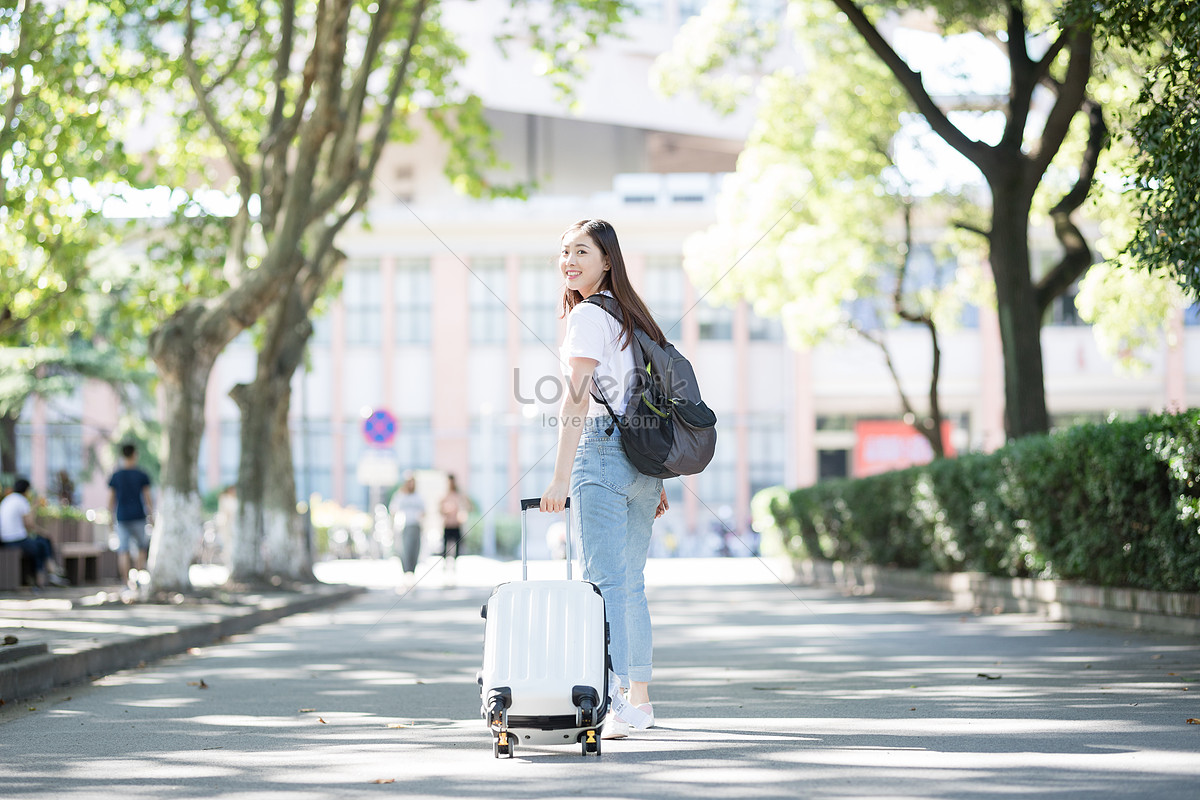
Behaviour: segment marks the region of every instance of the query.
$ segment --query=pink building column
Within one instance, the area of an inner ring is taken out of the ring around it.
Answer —
[[[682,308],[686,311],[680,323],[684,353],[698,353],[699,331],[698,322],[694,314],[688,313],[697,302],[695,289],[685,273],[683,289],[683,303]],[[684,482],[684,522],[685,530],[691,533],[699,533],[698,523],[700,508],[698,493],[699,482],[697,476],[687,476],[680,479]]]
[[[978,423],[979,443],[983,452],[992,452],[1006,443],[1003,353],[997,309],[991,307],[979,307],[979,330],[981,354],[979,419]],[[992,278],[990,266],[984,263],[984,276],[988,281]]]
[[[739,301],[734,309],[733,328],[735,375],[735,410],[734,417],[736,444],[735,479],[736,484],[734,525],[736,534],[740,534],[749,530],[751,517],[749,432],[748,428],[749,412],[749,330],[748,307],[746,301]]]
[[[82,410],[81,417],[83,431],[82,442],[84,454],[94,454],[98,468],[93,470],[91,477],[80,489],[79,502],[84,509],[107,508],[109,492],[107,484],[110,474],[116,463],[116,443],[111,437],[119,417],[119,399],[110,385],[99,380],[86,380],[81,387]]]
[[[809,349],[794,350],[794,400],[792,426],[794,451],[787,460],[790,482],[797,487],[813,486],[818,480],[818,462],[815,439],[816,423],[815,399],[813,390],[812,367],[812,355]]]
[[[469,311],[468,272],[453,254],[440,253],[431,257],[432,294],[431,317],[438,322],[432,329],[432,375],[433,383],[431,425],[434,451],[433,462],[436,468],[464,476],[469,474],[469,440],[470,422],[468,360],[470,328],[468,315]]]
[[[220,472],[221,448],[222,442],[220,404],[221,399],[220,380],[221,362],[219,358],[211,369],[206,388],[204,412],[206,438],[204,445],[207,450],[207,458],[205,480],[210,489],[223,489]]]
[[[381,378],[382,396],[375,400],[384,408],[395,414],[393,391],[393,377],[396,359],[395,308],[395,288],[396,258],[391,255],[384,255],[380,263],[381,318],[380,333],[381,337],[379,366]]]
[[[1183,309],[1176,309],[1172,311],[1167,330],[1167,354],[1165,368],[1165,409],[1169,412],[1176,413],[1187,409],[1186,382],[1186,375],[1184,313]]]
[[[47,444],[47,413],[46,404],[41,396],[34,396],[31,415],[31,466],[29,479],[33,487],[39,494],[44,496],[49,491],[49,484]]]
[[[344,364],[346,356],[346,315],[344,301],[339,297],[331,307],[330,386],[331,398],[330,413],[332,460],[331,468],[334,499],[339,505],[346,505],[345,471],[346,467],[345,436],[344,379]]]
[[[520,362],[521,345],[523,326],[521,322],[522,316],[520,276],[521,260],[517,254],[508,254],[505,259],[508,304],[512,312],[508,317],[506,333],[506,362],[510,377]],[[516,486],[521,475],[520,448],[521,428],[519,424],[506,425],[507,457],[507,485]],[[523,409],[514,392],[509,392],[508,402],[503,405],[503,416],[509,420],[519,420]],[[508,513],[519,513],[519,492],[509,491],[506,503]]]

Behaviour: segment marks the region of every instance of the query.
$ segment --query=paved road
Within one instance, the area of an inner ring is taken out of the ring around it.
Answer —
[[[335,609],[298,615],[209,647],[48,696],[31,708],[6,709],[0,717],[0,787],[11,798],[210,798],[255,800],[380,797],[794,798],[1195,797],[1200,773],[1200,718],[1200,641],[1047,623],[1026,615],[962,616],[937,603],[845,598],[829,591],[783,586],[758,562],[743,560],[653,562],[651,600],[657,638],[655,700],[660,726],[621,742],[606,742],[603,758],[584,760],[576,747],[519,750],[516,760],[495,760],[479,712],[474,679],[480,658],[482,623],[477,612],[497,571],[464,565],[456,587],[444,588],[434,574],[405,597],[381,587]],[[352,577],[382,587],[395,580],[389,565],[357,565]]]

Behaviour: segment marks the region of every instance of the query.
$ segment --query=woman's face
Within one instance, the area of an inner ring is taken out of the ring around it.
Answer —
[[[560,271],[564,278],[568,288],[578,291],[585,298],[599,290],[609,266],[602,252],[589,235],[581,230],[572,230],[563,237],[559,263]]]

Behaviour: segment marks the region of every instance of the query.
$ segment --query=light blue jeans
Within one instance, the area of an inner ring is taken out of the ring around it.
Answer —
[[[611,436],[605,435],[610,420],[606,417],[589,418],[584,427],[572,471],[570,493],[574,527],[580,536],[584,577],[598,586],[604,599],[611,640],[609,652],[613,667],[623,686],[629,687],[629,681],[650,682],[652,675],[652,641],[651,624],[645,592],[644,571],[656,508],[659,502],[662,480],[639,473],[627,459],[620,442],[620,433],[614,428]]]

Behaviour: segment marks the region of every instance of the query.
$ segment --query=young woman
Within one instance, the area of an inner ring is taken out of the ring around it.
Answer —
[[[443,520],[443,555],[449,569],[453,569],[454,563],[460,549],[462,525],[467,521],[471,506],[470,500],[459,491],[454,474],[449,474],[448,479],[448,485],[447,492],[441,501],[439,509]]]
[[[594,218],[573,224],[562,236],[559,267],[564,279],[563,309],[568,325],[560,356],[567,384],[562,405],[554,475],[540,502],[541,511],[562,512],[569,494],[574,526],[580,535],[584,576],[600,588],[610,629],[610,657],[630,703],[652,717],[649,689],[652,673],[652,635],[643,577],[653,521],[669,508],[661,480],[639,473],[626,457],[604,404],[592,397],[592,391],[602,391],[616,414],[623,413],[635,369],[630,345],[636,326],[663,343],[664,335],[629,281],[616,233],[609,223]],[[602,307],[582,301],[596,292],[607,292],[620,303],[623,319],[620,323]],[[604,738],[619,738],[628,734],[630,725],[614,716],[605,725]]]

